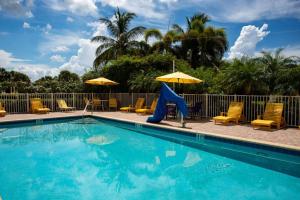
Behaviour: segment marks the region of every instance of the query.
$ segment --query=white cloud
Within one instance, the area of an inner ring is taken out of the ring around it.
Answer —
[[[92,36],[95,37],[93,36],[102,35],[108,35],[107,29],[105,24],[104,24],[97,21],[93,21],[95,22],[91,22],[86,25],[90,27],[91,27],[93,32]]]
[[[0,49],[0,67],[4,67],[9,65],[12,62],[18,62],[27,61],[27,60],[15,58],[12,54],[13,53],[8,52],[4,50]]]
[[[76,55],[71,56],[71,57],[68,62],[64,63],[61,67],[60,65],[60,70],[68,70],[77,73],[81,75],[82,74],[86,71],[93,66],[93,62],[95,58],[95,51],[99,44],[90,42],[90,39],[83,39],[83,38],[79,40],[78,44],[79,48]],[[88,26],[92,28],[93,34],[92,33],[93,36],[98,35],[108,35],[108,32],[106,26],[105,26],[101,23],[97,22],[93,22],[88,24]]]
[[[65,52],[69,51],[69,48],[65,46],[58,46],[54,48],[53,47],[52,52]]]
[[[50,57],[50,59],[51,61],[56,62],[64,62],[65,61],[65,57],[64,57],[60,55],[56,54]]]
[[[67,51],[71,46],[77,45],[81,37],[78,35],[72,32],[65,32],[65,31],[60,34],[54,34],[48,33],[50,34],[45,35],[45,39],[44,41],[40,43],[38,48],[40,52],[40,53],[45,54],[49,53],[49,51],[52,51],[61,52],[65,50]]]
[[[178,2],[178,0],[159,0],[159,2],[164,3],[170,5]]]
[[[93,16],[97,16],[97,12],[98,10],[94,0],[49,0],[45,2],[48,6],[54,10],[59,11],[67,11],[77,15],[83,16],[87,16],[89,15]]]
[[[296,45],[289,45],[285,47],[283,47],[284,49],[282,53],[284,54],[282,55],[289,56],[295,56],[300,57],[300,44]]]
[[[0,3],[0,12],[3,12],[13,17],[24,17],[29,18],[33,17],[33,15],[31,11],[31,9],[34,5],[34,1],[32,0],[1,0]]]
[[[74,22],[74,19],[71,17],[67,17],[66,21],[69,22]]]
[[[78,44],[79,46],[79,48],[76,55],[73,55],[69,60],[69,61],[60,66],[60,70],[68,70],[79,74],[82,75],[85,71],[93,66],[93,62],[95,58],[95,51],[97,47],[97,44],[93,43],[91,43],[89,39],[80,39]]]
[[[43,30],[45,34],[49,34],[49,33],[52,29],[52,28],[51,24],[46,24],[46,25],[43,29]]]
[[[25,14],[25,15],[27,18],[31,18],[34,17],[33,13],[31,11],[27,11]]]
[[[50,66],[42,64],[33,64],[27,63],[31,60],[28,60],[16,58],[12,55],[12,53],[0,49],[0,67],[3,67],[8,70],[12,70],[17,71],[23,73],[27,75],[32,79],[30,80],[36,80],[41,77],[47,75],[57,75],[59,71],[58,68],[51,68]]]
[[[239,58],[243,56],[254,56],[256,50],[256,46],[258,42],[262,41],[264,37],[266,37],[270,32],[266,30],[268,29],[268,25],[264,24],[261,28],[252,25],[244,26],[241,31],[239,36],[232,47],[230,49],[228,58],[231,59],[235,58]]]
[[[28,75],[31,80],[34,81],[42,77],[47,76],[55,76],[60,73],[58,68],[53,68],[47,65],[43,64],[38,64],[20,63],[17,64],[12,62],[13,66],[9,66],[5,68],[8,70],[12,70],[20,72],[25,74]]]
[[[60,35],[50,33],[45,36],[46,40],[39,45],[39,51],[43,54],[48,54],[49,50],[53,52],[64,52],[69,50],[69,47],[77,45],[78,49],[76,54],[70,57],[70,59],[65,63],[58,67],[51,67],[47,65],[43,64],[31,64],[26,62],[25,60],[14,58],[12,54],[4,51],[2,53],[0,50],[0,65],[10,70],[16,70],[26,74],[33,80],[37,80],[37,79],[46,75],[54,76],[58,74],[61,70],[68,70],[76,73],[80,75],[84,73],[93,66],[93,62],[95,58],[95,51],[99,44],[95,43],[91,43],[90,39],[82,38],[78,35],[74,33],[70,32],[64,32]],[[106,27],[97,22],[87,25],[92,28],[92,33],[93,35],[97,34],[106,35],[107,33]],[[63,62],[61,61],[65,58],[57,54],[58,55],[54,55],[49,58],[53,61]]]
[[[15,59],[12,55],[12,54],[3,50],[0,50],[0,67],[4,67],[8,65],[9,63]]]
[[[31,27],[29,23],[25,22],[23,24],[23,28],[25,29],[29,29]]]
[[[127,11],[136,13],[138,15],[148,18],[161,19],[165,19],[167,15],[168,14],[166,14],[168,10],[164,4],[172,0],[165,0],[156,1],[152,0],[148,1],[142,0],[99,0],[103,6],[109,6],[114,8],[118,7],[127,10]]]
[[[300,57],[300,44],[297,44],[293,45],[281,46],[274,48],[263,48],[262,51],[273,52],[275,52],[277,49],[282,48],[283,48],[283,51],[281,53],[282,55],[287,57],[291,56],[295,56]],[[258,56],[262,56],[261,51],[257,51],[256,54]]]
[[[197,8],[211,16],[214,20],[224,22],[249,22],[262,19],[275,19],[279,18],[290,17],[300,19],[300,1],[296,0],[201,0],[199,3],[199,0],[187,0],[187,1],[176,4],[176,7],[172,7],[175,9],[181,9],[185,7],[193,7]]]

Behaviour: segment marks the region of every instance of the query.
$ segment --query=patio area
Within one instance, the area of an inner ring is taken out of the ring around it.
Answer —
[[[219,137],[227,138],[252,142],[257,143],[261,143],[274,146],[280,146],[284,148],[295,149],[300,150],[300,129],[294,128],[290,128],[270,131],[260,130],[254,130],[249,124],[233,125],[226,126],[222,125],[215,125],[212,121],[208,120],[187,120],[186,128],[180,128],[179,120],[165,120],[158,124],[152,124],[153,126],[157,126],[172,129],[189,131],[195,133],[202,133],[208,135],[213,135]],[[73,112],[52,112],[48,114],[10,114],[5,117],[0,118],[0,122],[18,121],[34,119],[59,118],[67,117],[72,116],[82,116],[83,111],[77,111]],[[111,112],[94,112],[93,115],[96,116],[125,121],[135,122],[143,124],[150,124],[145,121],[148,116],[144,115],[138,115],[135,113]],[[87,115],[91,115],[91,111],[84,114]],[[1,129],[1,123],[0,126]]]

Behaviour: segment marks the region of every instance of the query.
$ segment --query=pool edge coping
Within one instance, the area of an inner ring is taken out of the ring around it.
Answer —
[[[168,130],[172,130],[181,132],[185,132],[195,134],[203,135],[231,140],[249,143],[268,146],[285,149],[289,150],[300,151],[300,147],[296,146],[278,143],[265,141],[261,140],[245,138],[236,136],[232,136],[215,133],[204,131],[198,130],[188,129],[160,124],[156,124],[147,122],[138,122],[121,118],[97,115],[89,114],[83,115],[75,114],[77,115],[69,116],[48,117],[44,118],[35,118],[35,117],[28,119],[7,120],[7,121],[0,122],[0,126],[2,124],[8,124],[16,122],[19,123],[25,122],[29,122],[35,120],[59,119],[61,119],[79,117],[93,117],[100,118],[117,121],[136,124],[140,124],[142,125],[164,129]]]
[[[160,124],[157,124],[145,122],[135,122],[133,121],[120,118],[115,118],[104,116],[90,115],[88,116],[102,118],[112,120],[130,123],[140,124],[143,125],[150,126],[163,129],[172,130],[182,132],[186,132],[190,133],[197,134],[226,139],[237,141],[240,141],[254,144],[270,146],[272,147],[285,149],[289,150],[300,151],[300,147],[291,145],[288,145],[277,143],[265,141],[253,139],[244,138],[235,136],[231,136],[215,133],[204,131],[190,129],[186,129],[178,127],[173,127]]]

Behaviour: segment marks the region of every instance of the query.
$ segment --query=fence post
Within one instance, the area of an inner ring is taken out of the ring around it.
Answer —
[[[148,106],[148,93],[146,93],[145,97],[146,95],[146,104],[144,105]]]
[[[54,111],[54,96],[52,92],[51,95],[51,110]]]
[[[206,113],[205,115],[207,119],[208,117],[208,106],[209,108],[208,101],[208,95],[206,92],[205,97],[205,102],[206,108],[205,106],[206,112],[205,110]]]
[[[27,110],[28,114],[30,112],[29,101],[29,95],[30,94],[26,93],[26,100]]]
[[[75,107],[75,95],[73,91],[72,96],[72,105],[73,103],[72,107]]]
[[[237,96],[238,95],[234,94],[234,99],[235,103],[237,100]]]
[[[133,107],[133,91],[131,94],[131,104]]]

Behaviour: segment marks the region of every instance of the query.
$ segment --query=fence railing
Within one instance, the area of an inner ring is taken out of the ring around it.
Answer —
[[[205,94],[183,94],[185,100],[193,105],[197,102],[202,102],[202,109],[200,115],[209,118],[213,117],[220,114],[220,112],[227,112],[229,105],[231,101],[240,101],[244,102],[244,107],[243,114],[245,117],[245,121],[249,122],[257,118],[258,115],[263,115],[265,108],[267,102],[276,102],[284,104],[284,109],[283,116],[288,126],[296,126],[300,125],[300,96],[269,96],[263,95],[265,96],[251,95],[227,95]]]
[[[249,95],[228,95],[206,94],[182,94],[185,100],[192,106],[197,102],[202,102],[202,108],[199,114],[199,117],[203,117],[210,118],[220,114],[220,112],[226,112],[231,101],[244,101],[244,109],[243,113],[247,122],[256,119],[258,115],[262,115],[264,111],[267,102],[280,102],[284,103],[284,111],[283,115],[288,126],[298,126],[300,123],[300,96],[271,96],[263,95],[265,96]],[[81,93],[28,93],[8,94],[0,94],[0,100],[5,106],[6,111],[9,113],[26,113],[30,112],[30,98],[41,98],[45,106],[49,107],[53,111],[60,111],[56,102],[57,99],[62,99],[66,100],[67,104],[74,107],[78,110],[81,110],[85,108],[84,98],[90,99],[97,98],[102,99],[117,98],[120,106],[134,105],[137,98],[141,97],[145,98],[145,105],[150,106],[153,99],[159,95],[155,93]]]

